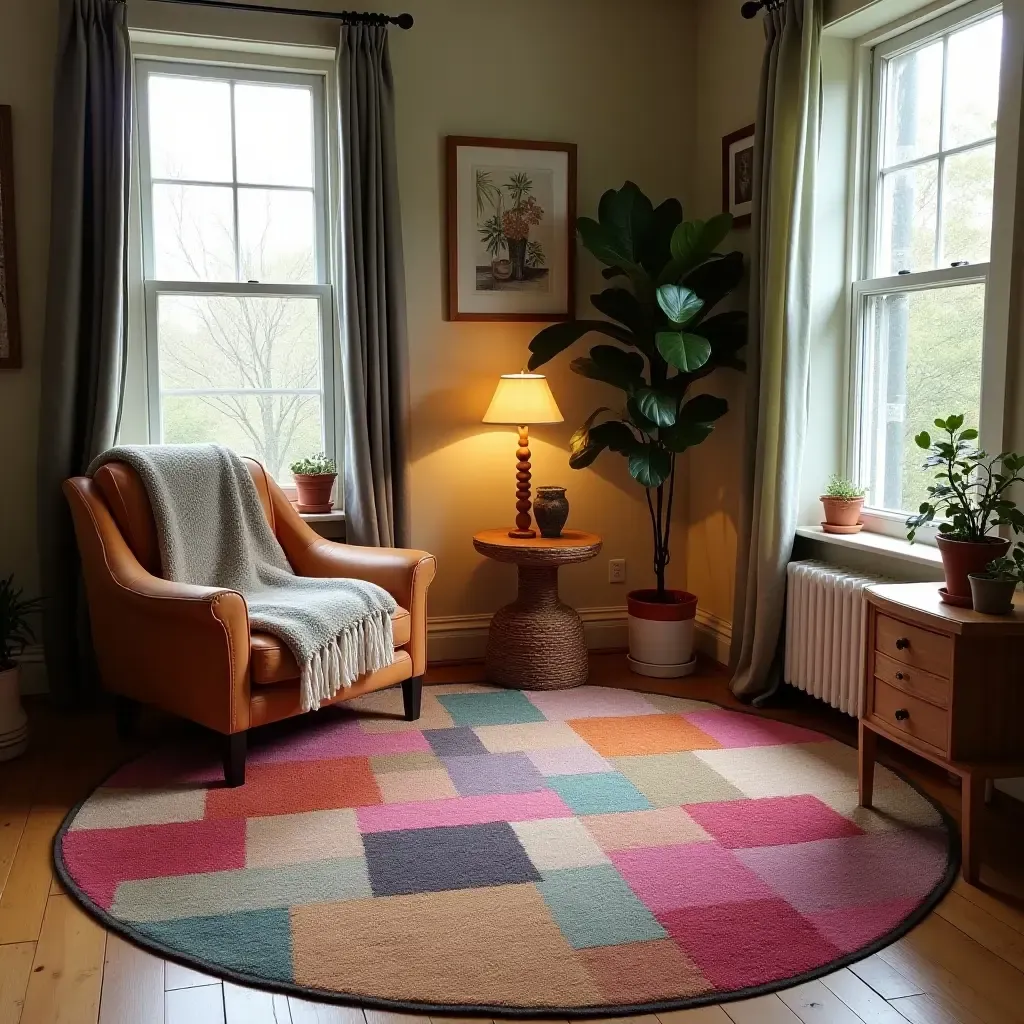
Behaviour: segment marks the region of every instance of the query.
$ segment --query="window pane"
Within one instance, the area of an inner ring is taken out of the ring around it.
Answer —
[[[234,281],[236,277],[234,250],[233,190],[229,187],[155,184],[152,191],[153,248],[155,279],[162,280]]]
[[[1002,17],[996,16],[951,34],[948,43],[944,149],[949,149],[996,135],[1002,32]]]
[[[238,181],[253,184],[287,185],[312,187],[313,183],[313,136],[312,93],[308,88],[237,83],[235,89],[237,170]]]
[[[945,163],[943,195],[943,264],[965,260],[973,263],[988,262],[989,256],[992,219],[995,143],[949,157]]]
[[[902,271],[920,272],[934,268],[936,225],[937,221],[938,161],[929,162],[883,176],[879,233],[878,276],[894,275]]]
[[[291,484],[289,466],[294,461],[324,449],[322,403],[319,395],[246,394],[242,395],[165,395],[162,399],[163,442],[168,443],[216,442],[227,445],[242,455],[258,459],[279,482]]]
[[[241,274],[243,280],[273,283],[316,283],[316,275],[313,192],[240,188],[238,195]]]
[[[321,389],[319,301],[305,296],[282,297],[170,295],[159,296],[157,323],[161,389],[210,388]]]
[[[883,107],[883,166],[891,166],[937,152],[939,147],[942,82],[942,42],[938,41],[892,59],[886,63],[885,92]]]
[[[871,506],[904,512],[918,509],[934,474],[920,468],[923,454],[912,438],[923,429],[928,429],[936,418],[961,413],[969,425],[979,424],[985,287],[980,283],[867,298],[867,364],[864,368],[863,446],[862,459]]]
[[[150,152],[151,175],[155,178],[170,178],[201,181],[232,181],[230,86],[225,82],[164,75],[151,75],[148,79]]]

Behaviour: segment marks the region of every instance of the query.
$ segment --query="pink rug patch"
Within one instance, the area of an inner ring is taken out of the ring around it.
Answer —
[[[683,908],[657,915],[659,922],[718,989],[738,989],[758,984],[771,971],[781,977],[797,975],[828,963],[840,956],[842,951],[816,930],[814,926],[783,900],[768,898],[760,901]]]
[[[805,915],[815,925],[818,930],[840,949],[847,953],[855,951],[870,943],[880,935],[890,931],[911,913],[918,904],[916,899],[905,899],[872,906],[847,908]]]
[[[683,716],[701,730],[715,739],[725,748],[734,748],[821,742],[825,737],[818,733],[792,725],[746,714],[739,714],[722,709],[688,712]]]
[[[357,821],[361,833],[479,824],[501,821],[511,822],[547,818],[573,817],[573,813],[556,793],[549,791],[541,791],[519,794],[499,794],[365,807],[357,809]]]
[[[336,721],[329,726],[309,729],[271,740],[253,749],[248,762],[255,764],[323,760],[357,756],[364,757],[409,753],[431,752],[431,747],[421,731],[413,730],[370,734],[363,731],[357,719],[345,719],[340,723]]]
[[[526,755],[542,775],[547,776],[578,774],[607,773],[616,770],[612,764],[589,747],[581,744],[577,746],[546,748],[528,751]]]
[[[702,907],[714,904],[769,899],[776,895],[767,884],[739,861],[731,852],[714,843],[705,842],[682,845],[617,851],[608,854],[616,868],[642,902],[657,915],[683,907]]]
[[[657,714],[658,708],[638,693],[626,690],[588,687],[584,691],[574,690],[534,691],[526,693],[527,698],[540,710],[548,721],[563,721],[584,717],[611,718]]]
[[[162,749],[146,754],[116,770],[102,785],[111,788],[135,788],[156,789],[177,786],[215,785],[223,782],[223,766],[221,760],[204,748],[175,747]]]
[[[86,829],[69,831],[63,836],[62,849],[66,867],[81,888],[103,909],[110,909],[119,883],[123,881],[192,874],[241,868],[245,866],[246,823],[244,819],[214,821],[206,820],[118,829]]]
[[[685,805],[684,810],[725,848],[768,847],[864,834],[861,829],[849,819],[842,816],[812,795],[714,802]]]

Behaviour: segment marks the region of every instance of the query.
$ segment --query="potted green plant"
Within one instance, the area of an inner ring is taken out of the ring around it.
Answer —
[[[928,488],[928,500],[921,504],[918,514],[907,519],[908,539],[913,542],[919,529],[941,517],[936,541],[942,557],[946,586],[940,589],[940,597],[949,603],[970,607],[972,600],[970,573],[982,574],[989,563],[1006,555],[1011,542],[989,533],[1000,526],[1008,526],[1015,532],[1024,532],[1024,516],[1007,493],[1014,483],[1023,482],[1024,456],[1006,452],[993,457],[976,446],[978,430],[963,427],[964,415],[954,415],[935,421],[935,426],[947,436],[933,439],[926,430],[915,437],[916,445],[929,453],[923,465],[925,469],[936,470],[935,483]]]
[[[332,512],[332,492],[337,475],[335,462],[322,452],[292,463],[291,468],[297,491],[298,512],[312,514]]]
[[[35,634],[29,618],[41,609],[41,602],[37,599],[26,598],[21,588],[14,585],[13,574],[0,580],[0,761],[9,760],[23,753],[28,743],[27,718],[20,702],[20,672],[17,660],[27,645],[35,640]]]
[[[621,407],[600,406],[571,437],[569,465],[576,470],[588,467],[607,449],[626,458],[630,476],[644,489],[653,538],[655,587],[629,593],[630,667],[643,674],[673,677],[691,672],[696,596],[666,586],[678,456],[706,439],[729,407],[725,400],[710,394],[689,395],[692,388],[718,368],[745,369],[737,353],[746,342],[747,314],[739,310],[710,315],[715,306],[739,285],[743,272],[743,254],[715,252],[732,227],[732,217],[726,213],[706,221],[684,221],[680,202],[668,198],[656,208],[636,184],[627,181],[620,189],[607,191],[600,200],[597,219],[581,217],[576,225],[582,245],[605,266],[604,278],[622,282],[590,297],[595,309],[609,319],[579,320],[547,326],[531,341],[529,368],[535,370],[591,332],[603,334],[616,344],[599,344],[570,364],[573,372],[611,386],[621,392]]]
[[[1008,615],[1013,607],[1013,596],[1018,584],[1024,581],[1024,543],[1018,543],[1012,552],[989,563],[983,573],[971,573],[969,577],[972,592],[973,606],[976,611],[994,615]]]
[[[829,479],[825,492],[820,498],[823,506],[825,521],[822,525],[824,532],[838,534],[849,534],[858,533],[863,527],[860,517],[867,491],[839,474],[833,474]]]

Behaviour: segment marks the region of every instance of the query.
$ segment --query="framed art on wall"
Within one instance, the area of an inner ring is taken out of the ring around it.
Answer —
[[[14,217],[15,211],[13,173],[13,148],[11,106],[0,104],[0,369],[13,369],[21,367],[20,327],[17,284],[16,245]]]
[[[448,256],[448,320],[553,322],[574,319],[575,307],[576,146],[572,144],[451,136],[446,139]]]
[[[750,225],[754,182],[754,145],[755,125],[752,124],[724,137],[722,141],[723,170],[722,174],[723,212],[733,213],[735,227],[745,227]]]

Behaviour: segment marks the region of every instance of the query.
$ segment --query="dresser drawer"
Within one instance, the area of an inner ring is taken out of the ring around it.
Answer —
[[[910,738],[920,740],[944,754],[948,752],[948,734],[949,712],[914,696],[896,689],[876,677],[873,682],[873,695],[870,703],[871,709],[870,718],[889,728],[904,733]]]
[[[949,708],[951,690],[950,680],[889,657],[877,650],[875,656],[874,675],[893,687],[943,708]]]
[[[949,636],[928,631],[882,614],[877,614],[875,620],[875,647],[877,651],[903,664],[917,667],[937,676],[948,678],[952,675],[953,651],[953,639]]]

